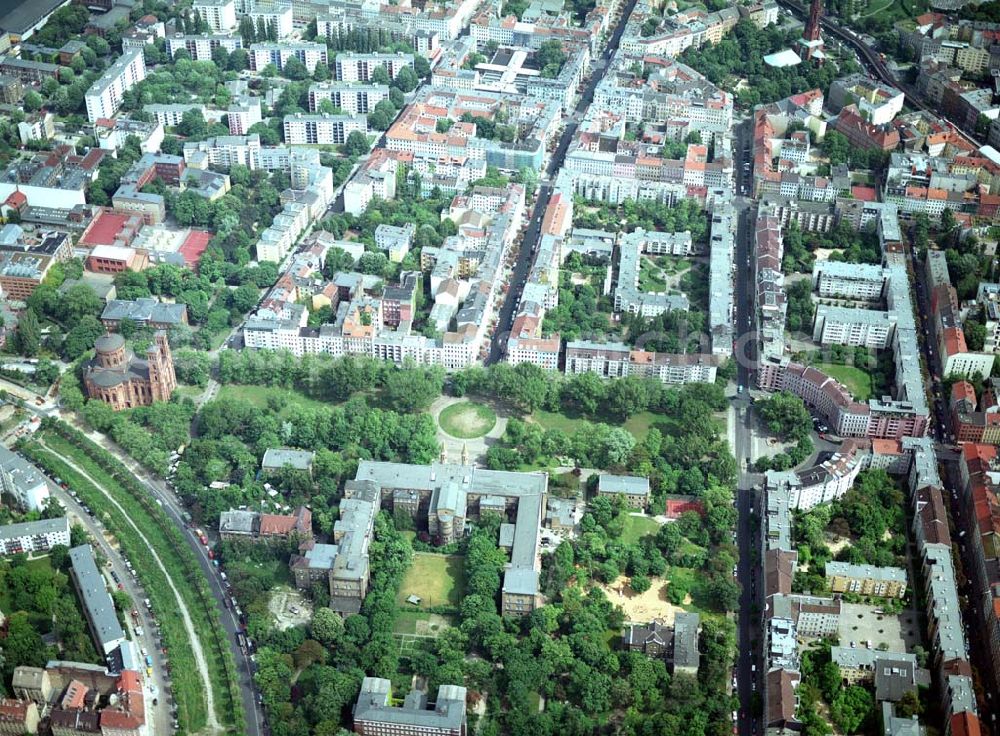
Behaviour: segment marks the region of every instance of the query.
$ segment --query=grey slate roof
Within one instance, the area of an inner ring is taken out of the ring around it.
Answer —
[[[182,324],[186,315],[186,305],[162,303],[155,299],[149,298],[141,298],[134,300],[113,300],[108,303],[102,314],[102,320],[118,321],[129,319],[138,323],[145,323],[149,322],[158,324],[175,325]]]
[[[61,532],[69,533],[69,522],[67,517],[59,517],[57,518],[11,524],[0,527],[0,539],[14,539],[25,536],[53,534]]]
[[[315,453],[311,451],[282,448],[269,448],[265,453],[262,462],[262,469],[272,470],[288,466],[297,470],[309,470],[312,466]]]
[[[697,669],[699,662],[699,653],[698,646],[700,622],[699,613],[677,612],[674,621],[674,637],[673,660],[675,668],[681,667]]]
[[[647,477],[613,475],[607,474],[601,474],[598,479],[598,493],[611,493],[631,495],[639,495],[648,496],[650,492],[649,481]]]
[[[124,639],[125,635],[118,621],[113,602],[107,590],[105,581],[98,570],[90,544],[72,548],[69,552],[73,575],[82,602],[90,621],[93,634],[99,641],[101,647]]]
[[[371,722],[401,725],[419,729],[439,729],[443,732],[458,732],[463,726],[466,716],[466,688],[454,685],[439,685],[434,710],[427,710],[427,694],[420,692],[411,692],[405,697],[403,707],[390,706],[391,684],[384,678],[365,677],[353,713],[355,722]]]

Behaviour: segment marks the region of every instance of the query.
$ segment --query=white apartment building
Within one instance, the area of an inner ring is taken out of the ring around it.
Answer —
[[[370,113],[379,102],[389,97],[389,86],[379,84],[365,84],[353,82],[331,82],[311,85],[309,91],[309,112],[317,112],[322,101],[326,100],[346,113],[354,115]]]
[[[232,101],[227,110],[227,121],[231,135],[245,135],[252,126],[262,121],[261,104],[259,96],[243,95]]]
[[[417,228],[412,222],[402,226],[395,226],[383,223],[377,226],[374,235],[376,248],[385,252],[390,261],[397,263],[401,262],[409,251]]]
[[[178,104],[154,103],[143,106],[143,110],[153,116],[159,124],[165,127],[171,127],[179,125],[182,122],[184,114],[190,110],[196,110],[200,112],[204,115],[206,111],[205,106],[200,104]]]
[[[890,345],[896,321],[895,316],[883,311],[820,305],[816,311],[814,324],[813,339],[823,345],[842,345],[875,349],[884,349]]]
[[[56,545],[70,546],[70,525],[66,516],[56,518],[30,522],[16,523],[0,527],[0,555],[6,556],[21,553],[46,552]]]
[[[253,169],[261,168],[261,147],[259,135],[254,134],[247,136],[220,136],[202,141],[184,143],[183,153],[186,165],[200,169],[199,162],[204,159],[211,168],[229,168],[237,164]]]
[[[303,41],[286,43],[277,43],[269,42],[252,44],[249,50],[251,71],[260,72],[269,64],[273,64],[278,70],[282,70],[290,58],[296,58],[304,65],[310,74],[314,73],[317,65],[328,63],[327,45]]]
[[[306,115],[298,113],[284,117],[284,138],[286,143],[291,145],[314,144],[328,145],[333,144],[343,144],[351,133],[356,131],[366,134],[368,130],[366,115],[336,115],[322,114]]]
[[[878,301],[881,297],[887,275],[882,266],[831,261],[816,261],[813,271],[813,284],[819,296],[825,298],[830,297],[869,301]]]
[[[124,93],[143,80],[146,75],[146,68],[142,49],[135,48],[124,52],[85,93],[85,100],[89,122],[94,123],[100,118],[113,118],[121,106]]]
[[[277,32],[277,36],[280,41],[292,35],[293,31],[293,9],[291,4],[279,4],[275,5],[252,3],[245,14],[254,24],[257,29],[262,23],[266,28],[275,27]]]
[[[983,352],[958,352],[947,356],[944,369],[944,376],[960,376],[971,377],[978,374],[985,377],[990,377],[996,354]]]
[[[0,446],[0,491],[14,498],[20,508],[29,511],[35,510],[40,511],[49,495],[48,485],[42,473],[22,456],[11,451],[5,447]]]
[[[414,55],[401,53],[372,53],[368,54],[354,53],[342,53],[337,55],[335,62],[334,76],[337,81],[355,82],[359,81],[368,82],[377,68],[385,68],[390,79],[394,79],[400,70],[404,67],[414,68]]]
[[[235,0],[194,0],[192,8],[209,26],[214,33],[224,33],[235,29],[237,25],[235,5]]]
[[[169,58],[173,59],[177,51],[182,49],[187,51],[193,61],[211,61],[213,49],[223,48],[227,53],[231,53],[237,49],[243,48],[243,39],[238,35],[193,35],[178,34],[166,38],[166,50]]]

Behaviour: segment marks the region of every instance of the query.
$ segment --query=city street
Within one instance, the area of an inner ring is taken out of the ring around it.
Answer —
[[[502,359],[506,348],[507,339],[534,256],[540,236],[540,228],[552,189],[551,181],[561,167],[569,146],[575,136],[580,119],[592,101],[596,87],[607,71],[608,62],[613,52],[617,47],[636,0],[628,0],[626,6],[621,10],[617,24],[606,46],[603,56],[592,62],[591,76],[581,89],[577,104],[573,112],[565,118],[566,123],[557,145],[550,157],[540,180],[534,208],[529,218],[529,224],[523,235],[516,263],[510,275],[510,288],[498,313],[496,326],[486,364],[490,365]]]

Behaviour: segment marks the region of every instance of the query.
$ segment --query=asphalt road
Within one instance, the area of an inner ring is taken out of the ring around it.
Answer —
[[[94,541],[95,545],[108,561],[109,565],[102,568],[102,572],[113,571],[132,601],[134,608],[139,614],[138,626],[142,627],[144,635],[138,636],[131,616],[126,617],[135,641],[148,652],[153,661],[153,677],[143,674],[144,694],[154,733],[163,735],[173,733],[170,690],[166,667],[167,659],[161,650],[158,629],[150,612],[143,604],[146,594],[139,582],[127,569],[119,551],[111,546],[105,538],[103,524],[83,510],[82,506],[65,491],[54,483],[48,482],[50,494],[59,500],[73,518],[83,526]],[[159,703],[155,706],[151,706],[154,695]],[[154,686],[155,696],[150,690],[150,684]]]
[[[616,26],[601,56],[592,61],[590,78],[581,89],[579,99],[573,112],[565,118],[566,124],[542,174],[533,210],[529,218],[529,224],[522,237],[519,252],[509,280],[510,287],[498,313],[497,321],[488,356],[485,362],[488,366],[502,359],[505,353],[507,340],[540,236],[540,227],[552,188],[551,179],[555,177],[562,165],[569,146],[575,135],[581,118],[592,101],[595,88],[606,72],[608,63],[619,43],[629,17],[637,0],[628,0],[621,12]]]
[[[755,734],[761,732],[759,709],[762,682],[758,679],[762,671],[757,629],[762,596],[759,530],[757,525],[760,496],[755,487],[761,477],[751,472],[748,463],[751,456],[753,418],[749,395],[756,355],[756,334],[754,322],[754,274],[752,265],[754,205],[751,201],[739,195],[734,201],[738,211],[734,258],[735,278],[735,350],[737,362],[737,382],[744,390],[733,400],[737,416],[734,453],[740,470],[736,498],[738,517],[736,542],[739,553],[737,578],[742,587],[737,624],[738,656],[736,670],[739,705],[737,726],[739,734]],[[745,121],[734,127],[734,161],[736,169],[736,192],[751,191],[750,171],[743,166],[751,161],[751,125]]]
[[[208,557],[207,550],[184,521],[182,504],[164,482],[154,478],[133,464],[129,464],[130,469],[149,490],[151,494],[160,504],[167,515],[177,526],[185,540],[194,553],[220,610],[220,618],[238,669],[243,711],[249,736],[260,736],[269,732],[261,710],[258,705],[253,680],[253,670],[251,660],[239,647],[236,636],[242,625],[231,608],[226,606],[228,595],[219,575],[219,571]]]

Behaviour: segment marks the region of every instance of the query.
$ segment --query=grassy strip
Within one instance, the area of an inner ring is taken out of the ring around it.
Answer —
[[[205,726],[205,702],[201,693],[202,683],[197,674],[194,657],[179,615],[168,615],[177,609],[176,601],[161,571],[149,555],[145,545],[116,508],[108,504],[102,493],[86,479],[49,450],[36,446],[26,446],[24,451],[33,461],[50,473],[64,479],[86,504],[96,509],[103,509],[100,513],[105,526],[112,532],[126,554],[132,562],[159,618],[164,645],[168,650],[171,664],[172,690],[178,709],[178,719],[186,730],[197,730]]]
[[[234,726],[237,733],[244,730],[237,670],[216,606],[195,558],[178,531],[132,474],[113,457],[67,425],[55,423],[43,437],[50,449],[69,457],[93,477],[102,479],[104,487],[122,507],[154,548],[185,601],[206,658],[219,721]],[[100,492],[53,453],[33,445],[26,450],[43,465],[68,480],[87,503],[107,516],[107,526],[116,535],[135,566],[157,612],[170,654],[172,675],[180,718],[188,730],[198,730],[205,725],[205,702],[201,693],[203,687],[173,593],[145,544],[116,507],[108,505]]]

